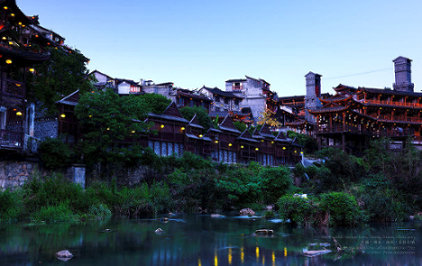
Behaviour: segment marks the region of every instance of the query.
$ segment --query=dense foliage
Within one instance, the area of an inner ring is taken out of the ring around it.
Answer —
[[[62,142],[60,139],[48,138],[42,142],[38,148],[38,152],[43,166],[48,169],[58,169],[63,168],[69,165],[72,161],[74,153],[70,147]]]
[[[58,49],[50,48],[49,51],[51,55],[50,59],[37,66],[35,74],[28,74],[27,80],[28,96],[31,101],[35,101],[41,103],[43,108],[46,108],[48,114],[53,114],[57,111],[55,103],[63,97],[77,90],[83,92],[90,91],[92,88],[91,82],[87,75],[88,73],[86,66],[88,59],[84,57],[84,55],[77,50],[70,52],[64,49]]]
[[[208,130],[212,125],[212,121],[208,114],[207,110],[205,108],[198,106],[191,107],[187,106],[186,106],[182,108],[181,107],[180,112],[183,116],[183,117],[189,121],[196,115],[196,117],[198,120],[200,125],[204,127],[205,130]]]

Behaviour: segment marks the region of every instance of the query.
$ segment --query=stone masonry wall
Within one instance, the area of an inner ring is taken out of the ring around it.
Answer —
[[[35,122],[35,130],[34,134],[36,138],[43,140],[47,138],[57,138],[58,136],[58,121],[55,119],[37,119]]]
[[[0,161],[0,191],[7,189],[14,189],[23,185],[29,179],[32,174],[38,167],[36,162],[20,161]]]

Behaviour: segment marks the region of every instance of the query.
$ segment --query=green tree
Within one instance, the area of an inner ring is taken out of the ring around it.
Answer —
[[[77,50],[70,52],[67,50],[60,48],[58,49],[50,48],[49,51],[51,55],[50,59],[37,66],[35,74],[28,74],[27,79],[27,86],[28,96],[31,101],[35,101],[41,103],[41,107],[46,109],[48,114],[53,114],[57,112],[55,103],[63,97],[79,89],[81,92],[90,91],[92,87],[86,66],[88,59],[81,53]]]
[[[234,121],[234,123],[233,123],[236,128],[241,132],[243,132],[247,127],[248,126],[244,123],[240,121]]]
[[[279,197],[287,193],[293,184],[291,176],[291,172],[288,168],[284,167],[278,167],[274,168],[263,168],[259,174],[261,186],[264,195],[264,199],[266,203],[275,203]]]
[[[110,90],[93,93],[86,93],[81,96],[79,103],[75,108],[75,113],[82,127],[83,133],[83,141],[81,146],[82,152],[87,162],[109,162],[126,160],[129,149],[122,147],[122,142],[129,139],[134,140],[147,130],[148,126],[142,122],[146,117],[149,107],[142,98],[132,95],[121,97]],[[133,158],[137,155],[130,154]]]
[[[171,102],[171,101],[164,96],[159,94],[152,93],[150,94],[144,94],[137,97],[139,97],[145,102],[148,107],[148,112],[159,114],[163,113],[164,111]]]
[[[207,130],[212,126],[212,121],[208,114],[207,110],[205,108],[197,106],[191,107],[186,106],[186,107],[181,108],[180,111],[184,118],[188,120],[191,120],[194,116],[196,114],[200,124],[202,126]]]

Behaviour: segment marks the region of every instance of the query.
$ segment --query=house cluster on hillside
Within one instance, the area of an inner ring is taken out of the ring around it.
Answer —
[[[167,97],[172,103],[163,114],[150,114],[148,120],[154,122],[158,134],[146,134],[142,136],[142,144],[151,148],[157,154],[164,156],[172,154],[180,155],[185,150],[226,163],[257,161],[265,165],[292,164],[300,160],[301,150],[294,140],[287,138],[285,133],[287,129],[317,137],[319,147],[332,146],[351,151],[361,150],[367,146],[370,139],[381,137],[390,137],[402,145],[405,139],[411,137],[415,143],[421,145],[422,121],[422,93],[414,92],[414,86],[411,80],[411,59],[399,57],[394,60],[396,81],[392,89],[357,88],[340,84],[334,90],[336,94],[321,93],[321,75],[311,72],[306,75],[306,95],[281,97],[271,90],[267,81],[246,76],[242,79],[231,79],[226,81],[224,89],[205,87],[192,90],[175,87],[173,82],[155,83],[150,80],[135,81],[123,78],[115,78],[96,70],[91,73],[95,80],[93,85],[99,90],[111,89],[123,97],[132,94],[156,93]],[[53,118],[36,117],[35,105],[29,101],[26,92],[25,76],[29,73],[36,73],[36,65],[49,59],[48,47],[54,47],[72,53],[71,49],[64,45],[64,38],[53,31],[40,27],[37,16],[28,17],[17,7],[14,0],[0,0],[1,15],[0,28],[0,146],[2,151],[34,152],[35,142],[50,137],[62,137],[66,143],[75,143],[82,137],[74,111],[79,99],[79,91],[63,97],[57,104],[59,115]],[[187,106],[199,106],[205,108],[211,118],[218,120],[219,126],[206,131],[195,120],[187,121],[180,114],[178,109]],[[252,134],[247,130],[240,133],[233,125],[233,121],[240,121],[249,126],[255,125],[265,112],[282,125],[278,129],[265,124],[260,131],[256,131]]]
[[[0,109],[0,151],[17,150],[30,150],[35,131],[34,119],[35,115],[35,104],[28,102],[28,100],[25,80],[28,75],[36,74],[36,66],[50,58],[50,54],[47,50],[48,47],[54,47],[65,51],[71,53],[73,50],[64,45],[64,38],[52,31],[44,28],[39,24],[38,16],[26,16],[17,6],[15,0],[0,0]]]

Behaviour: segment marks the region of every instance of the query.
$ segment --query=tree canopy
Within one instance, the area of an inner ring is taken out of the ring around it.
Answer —
[[[82,144],[82,152],[85,156],[87,161],[102,161],[115,160],[125,156],[128,151],[121,147],[122,142],[128,138],[135,138],[149,126],[142,122],[145,118],[150,108],[143,98],[132,95],[121,97],[111,90],[106,90],[93,93],[86,93],[81,96],[79,103],[75,108],[75,113],[82,127],[84,138]]]
[[[195,107],[190,107],[187,106],[182,108],[181,107],[180,111],[184,118],[188,120],[191,120],[194,116],[196,114],[200,124],[202,126],[207,130],[211,127],[212,123],[212,121],[208,114],[206,109],[202,107],[194,106]]]
[[[92,85],[88,76],[88,71],[86,67],[87,60],[85,56],[77,50],[70,53],[67,50],[50,48],[49,51],[51,55],[50,59],[43,63],[37,66],[35,74],[28,74],[27,80],[28,96],[30,100],[38,102],[46,109],[49,114],[53,114],[57,111],[54,103],[63,97],[79,89],[82,92],[91,91]]]

